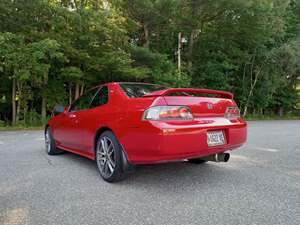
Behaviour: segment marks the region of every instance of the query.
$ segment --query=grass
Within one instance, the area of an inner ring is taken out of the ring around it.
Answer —
[[[248,115],[244,118],[248,121],[252,121],[265,120],[300,120],[300,116],[294,115],[286,115],[281,117],[276,115]]]
[[[4,127],[0,127],[0,131],[14,131],[29,130],[42,130],[45,128],[41,126],[27,126],[29,127],[25,126],[2,126]]]

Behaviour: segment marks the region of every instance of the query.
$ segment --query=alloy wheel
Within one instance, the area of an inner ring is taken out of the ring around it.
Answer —
[[[115,169],[116,165],[116,161],[115,150],[114,145],[111,139],[105,136],[101,138],[100,138],[98,142],[97,149],[97,163],[100,170],[102,176],[106,178],[109,178],[113,173]]]

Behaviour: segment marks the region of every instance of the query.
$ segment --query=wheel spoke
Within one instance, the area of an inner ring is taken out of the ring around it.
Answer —
[[[106,161],[106,157],[99,157],[98,160],[102,161],[102,162]]]
[[[109,175],[109,169],[108,162],[106,159],[105,164],[105,173],[108,177]]]
[[[106,137],[104,138],[105,142],[104,140],[105,148],[106,152],[108,153],[113,150],[113,145],[111,140]]]
[[[102,174],[107,175],[105,173],[105,169],[107,161],[104,161],[103,165],[101,167]]]
[[[106,148],[107,150],[106,145],[106,144],[104,139],[101,139],[101,144],[103,152],[106,154]]]
[[[113,161],[109,155],[108,157],[108,161],[114,169],[115,165],[114,159]]]
[[[110,171],[110,173],[112,173],[114,169],[113,166],[112,166],[110,161],[108,159],[107,161],[107,165]]]
[[[97,151],[98,156],[103,157],[106,155],[105,153],[99,150],[98,153]]]
[[[108,148],[108,152],[107,152],[109,156],[112,155],[112,154],[114,151],[113,145],[111,143]]]

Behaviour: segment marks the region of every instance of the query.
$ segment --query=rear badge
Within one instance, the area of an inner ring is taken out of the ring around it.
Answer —
[[[213,104],[211,103],[207,103],[207,108],[209,109],[213,109]]]

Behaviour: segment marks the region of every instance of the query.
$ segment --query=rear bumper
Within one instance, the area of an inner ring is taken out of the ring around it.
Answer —
[[[202,157],[213,154],[219,153],[237,148],[244,144],[247,138],[247,124],[242,120],[234,120],[230,121],[224,118],[202,118],[201,120],[176,122],[143,121],[141,126],[129,129],[130,131],[124,137],[121,142],[127,153],[129,161],[133,164],[144,164],[155,163],[192,158]],[[226,144],[221,146],[213,147],[209,147],[207,143],[207,131],[223,130],[226,140]]]

